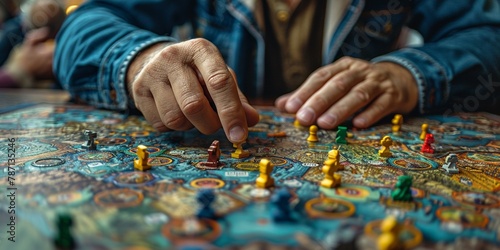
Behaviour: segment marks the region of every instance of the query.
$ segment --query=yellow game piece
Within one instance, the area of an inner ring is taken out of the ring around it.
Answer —
[[[256,187],[261,188],[266,188],[273,187],[274,185],[274,180],[271,176],[272,171],[274,166],[272,164],[268,159],[262,159],[259,163],[259,170],[260,174],[258,178],[256,180]]]
[[[295,119],[293,125],[294,123],[294,127],[299,128],[301,127],[301,125],[298,119]]]
[[[378,249],[381,250],[391,250],[400,249],[399,234],[398,224],[397,219],[393,216],[388,216],[388,217],[384,219],[381,223],[380,227],[381,233],[377,240]]]
[[[401,126],[403,122],[403,118],[401,114],[396,114],[392,120],[392,124],[393,124],[392,128],[392,132],[396,133],[400,131]]]
[[[320,182],[320,186],[327,188],[331,188],[338,187],[341,183],[341,177],[340,175],[335,173],[336,169],[337,170],[338,166],[334,165],[336,164],[334,159],[329,159],[324,162],[323,168],[322,166],[322,171],[325,175],[323,180]]]
[[[334,164],[335,167],[336,165],[335,171],[342,170],[344,170],[344,166],[340,164],[340,156],[339,149],[335,148],[332,149],[332,150],[328,152],[328,159],[331,159],[335,161]]]
[[[307,139],[308,142],[317,142],[318,140],[317,134],[318,128],[316,125],[312,125],[311,127],[310,125],[309,132],[309,137]]]
[[[421,133],[419,138],[421,139],[419,140],[423,140],[421,141],[425,140],[426,135],[429,133],[428,126],[428,124],[425,124],[425,123],[421,125]]]
[[[236,148],[235,152],[231,153],[231,157],[234,158],[240,159],[242,158],[246,158],[250,156],[250,153],[242,148],[242,144],[241,143],[239,144],[233,144],[233,147]]]
[[[150,169],[151,169],[151,165],[148,162],[149,156],[149,152],[147,151],[147,147],[143,145],[139,145],[137,148],[137,153],[138,159],[137,157],[134,161],[134,168],[138,170],[143,171]]]
[[[379,153],[379,156],[384,157],[391,157],[392,155],[392,153],[390,151],[390,146],[394,145],[393,144],[392,138],[389,136],[384,136],[380,142],[381,146],[382,146],[378,153]]]

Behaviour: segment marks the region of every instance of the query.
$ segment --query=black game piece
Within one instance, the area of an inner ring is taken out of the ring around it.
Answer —
[[[87,137],[87,142],[80,147],[90,150],[96,150],[97,146],[96,145],[95,140],[97,136],[97,133],[89,130],[85,130],[84,133]]]

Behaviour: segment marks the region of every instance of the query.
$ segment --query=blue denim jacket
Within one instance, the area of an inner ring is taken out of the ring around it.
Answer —
[[[485,102],[498,104],[500,100],[500,0],[370,0],[351,0],[346,12],[323,50],[323,64],[328,64],[343,56],[350,56],[375,62],[390,61],[406,67],[416,79],[420,91],[417,111],[423,113],[435,111],[455,102],[454,111],[474,111]],[[236,71],[240,87],[247,96],[258,96],[263,89],[264,63],[264,41],[249,4],[252,0],[90,0],[69,16],[58,36],[54,60],[55,73],[63,85],[72,95],[97,107],[122,110],[134,107],[128,97],[125,80],[127,68],[133,58],[143,49],[155,43],[177,41],[173,36],[176,26],[189,24],[195,34],[211,41],[219,48],[228,65]],[[396,49],[395,43],[404,25],[418,31],[426,42],[422,46]]]

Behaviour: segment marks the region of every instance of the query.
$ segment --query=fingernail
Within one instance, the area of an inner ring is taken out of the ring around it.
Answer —
[[[295,112],[304,104],[299,99],[295,98],[290,100],[286,103],[285,108],[288,112]]]
[[[325,114],[318,119],[318,123],[323,123],[332,126],[337,123],[337,116],[330,114]]]
[[[315,114],[314,111],[310,108],[307,107],[300,110],[299,111],[297,114],[297,118],[301,121],[306,124],[312,124],[315,118]]]
[[[245,138],[245,130],[240,126],[236,126],[232,128],[231,128],[229,132],[229,136],[231,141],[234,142],[240,142],[244,140]]]
[[[355,126],[358,127],[365,127],[366,125],[366,119],[364,118],[356,118],[354,122]]]

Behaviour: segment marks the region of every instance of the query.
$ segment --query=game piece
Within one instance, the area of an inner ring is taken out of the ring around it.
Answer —
[[[282,131],[278,132],[273,132],[267,133],[267,137],[272,137],[277,138],[282,137],[286,137],[287,135],[285,131]]]
[[[421,125],[421,133],[419,138],[421,139],[419,140],[423,140],[421,141],[425,140],[426,135],[429,133],[428,124],[425,124],[425,123]]]
[[[334,171],[343,170],[344,170],[344,166],[341,164],[340,163],[340,151],[339,153],[340,148],[338,149],[334,147],[333,149],[328,152],[328,159],[330,159],[334,160],[334,166],[336,166],[336,170]]]
[[[343,126],[338,126],[338,128],[336,136],[336,143],[341,144],[347,144],[346,135],[347,137],[347,127]]]
[[[250,153],[242,148],[242,144],[241,143],[239,144],[233,144],[233,147],[236,148],[235,152],[231,153],[231,157],[237,159],[246,158],[250,156]]]
[[[261,159],[259,163],[259,168],[260,174],[258,178],[256,180],[256,187],[261,188],[266,188],[273,187],[274,185],[274,180],[271,176],[272,171],[274,166],[272,164],[268,159]]]
[[[422,153],[428,153],[433,154],[434,152],[434,148],[432,147],[432,143],[434,143],[434,139],[433,134],[428,133],[426,136],[423,144],[421,150]]]
[[[320,186],[327,188],[331,188],[338,187],[341,183],[341,177],[340,175],[335,173],[337,171],[338,167],[338,161],[336,164],[336,161],[332,159],[329,159],[324,162],[323,168],[322,166],[322,171],[324,174],[324,179],[320,182]]]
[[[136,169],[140,171],[143,171],[151,169],[151,165],[148,163],[149,157],[149,152],[147,151],[147,147],[143,145],[139,145],[137,148],[137,154],[138,158],[134,159],[134,169]]]
[[[445,161],[445,165],[444,163],[442,167],[448,174],[455,174],[459,173],[459,169],[457,168],[458,156],[455,154],[450,154],[446,157]]]
[[[395,186],[395,189],[391,192],[391,196],[394,201],[411,201],[412,199],[411,187],[412,183],[412,177],[407,175],[403,175],[398,177],[398,180]]]
[[[395,133],[400,132],[401,126],[403,122],[403,118],[401,114],[396,114],[392,120],[392,124],[393,124],[392,128],[392,132]]]
[[[317,134],[318,128],[316,125],[312,125],[311,127],[310,125],[309,131],[309,135],[307,139],[308,142],[317,142],[318,140]]]
[[[291,212],[290,203],[291,195],[287,188],[284,187],[279,189],[276,193],[272,195],[270,202],[275,205],[275,210],[273,210],[272,215],[274,221],[277,222],[291,221]]]
[[[379,153],[379,156],[384,157],[391,157],[392,155],[392,153],[390,151],[390,146],[394,145],[393,144],[392,138],[389,136],[385,136],[381,139],[380,143],[382,147],[381,148],[378,153]]]
[[[296,128],[298,128],[302,127],[298,119],[295,119],[293,125],[294,123],[294,127]]]
[[[196,217],[200,219],[202,218],[211,219],[216,219],[215,211],[212,209],[211,205],[215,200],[215,194],[213,189],[202,189],[198,191],[196,198],[197,201],[200,206],[198,210],[197,209]]]
[[[80,147],[90,150],[96,150],[97,146],[96,145],[95,140],[97,136],[97,133],[89,130],[85,130],[84,133],[87,138],[87,142]]]
[[[379,250],[392,250],[401,249],[401,244],[399,241],[399,228],[398,223],[396,217],[393,216],[389,216],[383,220],[380,225],[381,234],[379,236],[377,240],[377,245]]]
[[[219,166],[220,165],[220,161],[219,163],[221,153],[218,140],[214,140],[210,146],[207,151],[208,153],[208,158],[207,162],[202,162],[201,164],[208,167],[215,168]]]
[[[70,214],[58,214],[56,223],[57,227],[57,234],[54,240],[54,243],[57,249],[65,250],[74,249],[76,244],[71,232],[71,228],[73,224],[73,219]]]

